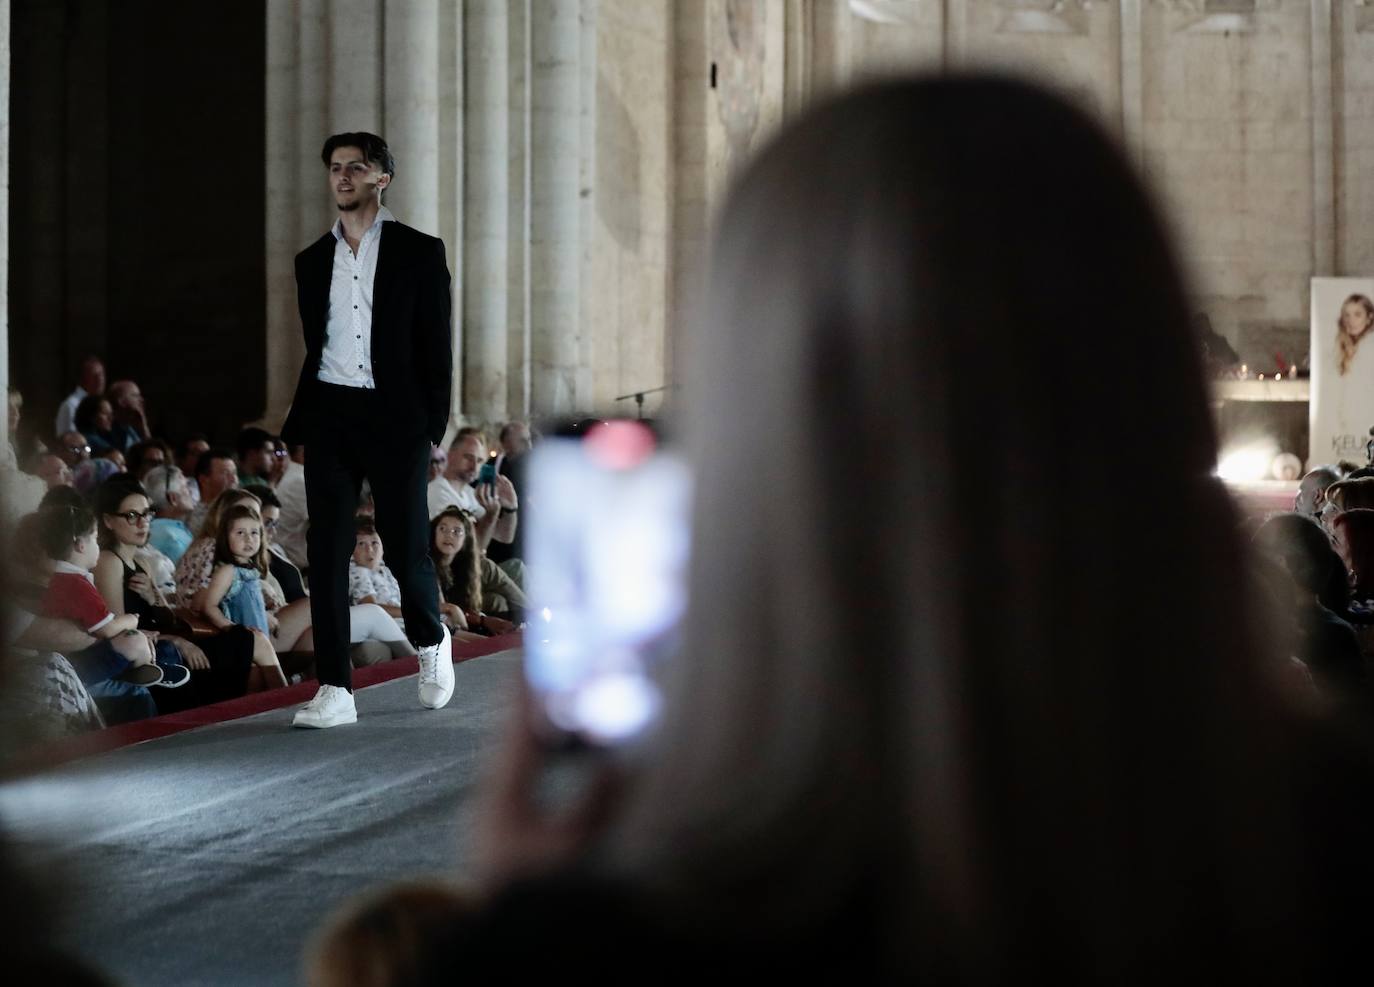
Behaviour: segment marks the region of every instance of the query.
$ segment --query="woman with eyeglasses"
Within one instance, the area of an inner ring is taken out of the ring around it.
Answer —
[[[208,635],[193,635],[186,623],[176,617],[170,604],[136,553],[147,544],[155,512],[143,486],[125,474],[106,481],[96,490],[95,503],[101,552],[94,571],[95,584],[113,614],[134,613],[140,616],[140,628],[154,633],[157,648],[174,648],[194,675],[189,696],[168,697],[167,701],[180,700],[183,707],[191,696],[195,704],[242,696],[247,688],[254,647],[252,633],[240,627]]]

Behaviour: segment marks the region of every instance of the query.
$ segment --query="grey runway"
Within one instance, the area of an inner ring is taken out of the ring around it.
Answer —
[[[359,723],[323,731],[291,730],[292,707],[181,733],[67,765],[50,773],[0,786],[0,824],[38,874],[59,884],[65,920],[59,932],[63,945],[105,973],[128,985],[273,985],[298,983],[301,947],[324,915],[357,892],[409,877],[453,877],[467,860],[473,789],[485,769],[512,704],[520,652],[509,651],[457,664],[455,698],[441,711],[420,709],[414,675],[358,691]]]

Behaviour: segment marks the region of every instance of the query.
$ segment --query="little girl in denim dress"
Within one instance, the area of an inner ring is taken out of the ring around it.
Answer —
[[[223,627],[236,624],[259,630],[270,638],[272,627],[263,596],[263,579],[267,570],[266,551],[262,536],[262,526],[255,512],[245,508],[241,513],[236,508],[222,525],[217,541],[215,565],[205,602],[205,616],[212,622]]]

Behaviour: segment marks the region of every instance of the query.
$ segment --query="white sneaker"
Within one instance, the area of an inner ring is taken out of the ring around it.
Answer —
[[[293,727],[313,728],[322,729],[357,722],[357,713],[353,695],[347,688],[330,685],[321,685],[314,698],[297,712],[292,722]]]
[[[440,709],[449,702],[454,690],[454,675],[452,658],[451,639],[448,629],[441,625],[443,636],[440,642],[434,645],[417,648],[420,669],[418,690],[421,706],[432,709]]]

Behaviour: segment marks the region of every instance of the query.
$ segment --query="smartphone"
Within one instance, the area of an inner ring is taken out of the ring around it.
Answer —
[[[489,458],[480,468],[476,479],[473,485],[489,484],[494,485],[499,472],[503,456]]]
[[[640,421],[615,419],[577,426],[545,438],[530,454],[526,556],[530,604],[525,635],[525,674],[534,700],[539,734],[557,745],[605,747],[626,744],[648,734],[663,703],[659,675],[676,650],[686,598],[690,480],[684,461],[661,447],[654,429]]]

